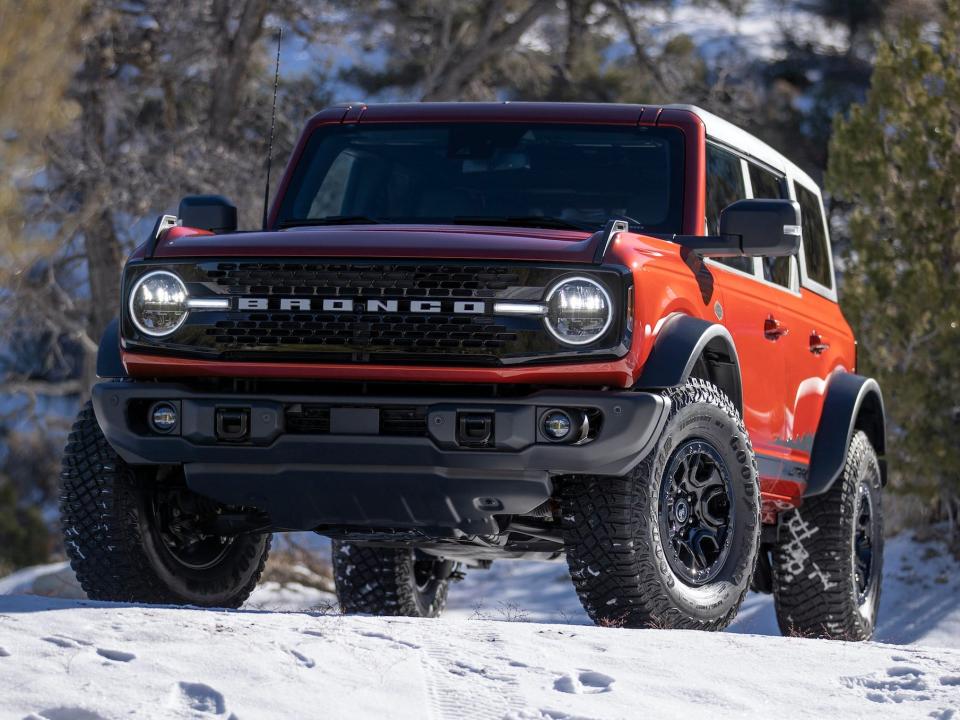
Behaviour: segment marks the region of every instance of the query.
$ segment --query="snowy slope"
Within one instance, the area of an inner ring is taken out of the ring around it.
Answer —
[[[134,717],[159,718],[306,718],[569,718],[826,717],[947,718],[960,711],[960,651],[677,631],[633,631],[577,626],[485,621],[348,618],[301,613],[231,612],[121,606],[20,596],[0,597],[0,717],[88,720]]]
[[[765,636],[778,635],[769,598],[752,594],[730,633],[638,631],[589,627],[561,563],[496,563],[490,572],[473,572],[452,590],[450,609],[440,621],[337,616],[331,609],[332,596],[294,583],[259,587],[245,610],[233,612],[118,605],[20,595],[0,596],[0,720],[30,718],[53,720],[100,720],[116,718],[498,718],[550,720],[597,718],[801,717],[960,718],[960,583],[957,563],[938,543],[919,543],[904,536],[890,540],[878,643],[851,644]],[[0,593],[30,589],[60,591],[70,586],[64,566],[47,566],[0,579]]]

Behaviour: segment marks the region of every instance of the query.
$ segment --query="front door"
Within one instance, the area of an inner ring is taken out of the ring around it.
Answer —
[[[776,472],[770,470],[770,464],[765,458],[778,458],[782,451],[778,443],[784,432],[784,365],[783,344],[776,294],[761,280],[759,263],[752,258],[733,258],[727,260],[707,261],[721,290],[725,306],[715,306],[716,319],[725,325],[733,337],[739,357],[743,389],[743,419],[758,458],[762,489],[766,490],[768,483],[780,470],[774,461]],[[717,235],[720,212],[729,204],[751,196],[746,161],[724,148],[708,143],[706,190],[707,233]]]

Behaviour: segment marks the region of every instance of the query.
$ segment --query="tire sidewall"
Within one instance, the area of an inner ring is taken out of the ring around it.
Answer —
[[[663,592],[678,611],[693,619],[712,623],[737,607],[752,576],[758,549],[759,515],[758,480],[753,456],[747,439],[740,430],[735,419],[713,404],[697,402],[679,408],[672,417],[660,438],[653,460],[645,522],[647,532],[644,540],[650,543],[655,561],[657,578]],[[665,553],[672,552],[660,532],[660,498],[666,472],[675,449],[688,440],[699,440],[707,443],[718,453],[724,463],[732,495],[732,535],[728,554],[718,575],[710,582],[697,586],[688,585],[671,568]]]

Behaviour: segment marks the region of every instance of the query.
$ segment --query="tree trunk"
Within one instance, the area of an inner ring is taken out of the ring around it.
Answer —
[[[488,60],[513,48],[525,32],[543,15],[555,6],[555,0],[534,0],[522,14],[512,23],[505,25],[495,33],[493,29],[502,14],[502,2],[493,2],[488,4],[483,23],[483,28],[473,45],[454,58],[442,72],[436,74],[438,79],[435,85],[424,88],[423,101],[444,101],[457,99],[460,92],[483,67]]]
[[[83,141],[82,151],[85,169],[78,184],[82,194],[81,221],[78,228],[83,237],[88,266],[88,279],[90,287],[90,310],[88,314],[87,336],[96,343],[111,319],[117,314],[118,308],[120,270],[123,256],[113,221],[109,198],[101,189],[110,185],[104,179],[113,163],[107,160],[106,117],[103,89],[108,81],[108,64],[104,56],[109,50],[108,34],[96,39],[87,46],[81,75],[83,88],[79,95]]]
[[[253,54],[253,48],[263,33],[263,24],[269,5],[269,0],[243,0],[236,31],[231,35],[227,28],[231,3],[226,0],[219,0],[214,10],[216,20],[223,28],[223,39],[218,57],[219,65],[213,77],[209,118],[209,132],[212,138],[223,139],[242,99],[242,88],[248,72]]]
[[[567,0],[566,4],[567,14],[566,39],[562,63],[555,70],[550,95],[550,99],[563,100],[573,99],[570,95],[570,88],[575,80],[583,52],[584,42],[589,31],[587,23],[587,18],[594,0]]]

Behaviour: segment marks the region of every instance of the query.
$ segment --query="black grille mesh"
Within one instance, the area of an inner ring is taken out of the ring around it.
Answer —
[[[492,298],[501,291],[519,283],[520,275],[511,268],[492,266],[386,264],[382,265],[285,263],[220,263],[206,272],[208,279],[231,294],[310,295],[364,297],[389,296],[396,297]]]
[[[217,321],[215,326],[204,331],[223,347],[286,345],[348,346],[357,348],[446,349],[476,348],[499,349],[518,338],[518,334],[495,322],[494,317],[465,315],[402,314],[374,315],[351,314],[258,312],[249,314],[246,319]]]

